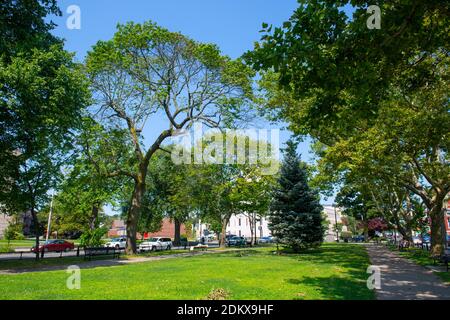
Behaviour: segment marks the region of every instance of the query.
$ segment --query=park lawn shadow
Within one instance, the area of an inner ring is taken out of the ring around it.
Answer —
[[[323,247],[306,250],[300,253],[294,253],[287,251],[282,252],[280,255],[301,261],[307,261],[315,264],[336,266],[357,271],[366,272],[367,268],[370,264],[370,261],[365,247],[361,245],[343,244],[324,244]]]
[[[260,256],[269,254],[269,252],[267,252],[255,249],[240,249],[242,250],[220,252],[215,254],[216,257],[240,257],[255,256],[259,255]]]
[[[300,278],[293,278],[284,280],[292,285],[306,286],[312,288],[326,299],[337,300],[370,300],[375,299],[375,294],[367,288],[366,281],[368,276],[366,272],[367,268],[370,264],[370,260],[365,247],[361,245],[347,244],[324,244],[323,247],[306,250],[300,253],[294,253],[288,250],[283,250],[280,255],[297,261],[316,265],[320,268],[334,268],[339,270],[339,274],[328,276],[304,276]],[[295,300],[305,300],[301,295]]]
[[[369,290],[365,285],[365,281],[361,280],[348,278],[335,276],[336,277],[307,277],[307,276],[300,279],[287,279],[286,282],[296,285],[309,286],[307,287],[313,288],[323,296],[325,300],[374,300],[375,296],[374,292]],[[299,297],[293,299],[296,300],[305,300]]]

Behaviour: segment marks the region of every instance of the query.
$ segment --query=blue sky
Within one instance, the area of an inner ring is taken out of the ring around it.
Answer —
[[[53,33],[65,39],[66,49],[75,53],[77,61],[83,61],[86,54],[97,41],[111,39],[118,23],[125,23],[129,21],[140,22],[151,20],[172,31],[178,31],[198,41],[214,43],[218,45],[224,54],[237,58],[247,51],[252,49],[254,43],[260,39],[260,30],[263,22],[276,25],[280,25],[289,18],[298,5],[296,0],[192,0],[188,1],[176,0],[134,0],[122,1],[100,0],[63,0],[58,2],[64,16],[51,19],[58,25]],[[69,30],[66,26],[66,21],[70,14],[66,12],[69,5],[78,5],[81,10],[81,30]],[[167,123],[162,119],[157,118],[148,124],[144,134],[146,140],[151,141],[158,135],[161,129],[166,129]],[[307,161],[311,160],[309,153],[309,145],[308,140],[299,147],[303,159]],[[289,131],[281,131],[281,143],[285,142],[290,136]]]

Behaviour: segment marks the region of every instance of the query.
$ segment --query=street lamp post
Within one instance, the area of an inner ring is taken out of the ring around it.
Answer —
[[[335,217],[335,228],[337,240],[338,244],[340,242],[339,240],[339,236],[338,225],[337,212],[336,205],[333,205],[334,209]]]
[[[46,242],[48,241],[50,232],[51,224],[52,215],[53,211],[53,194],[52,197],[50,207],[50,211],[48,219],[47,231],[46,236]]]

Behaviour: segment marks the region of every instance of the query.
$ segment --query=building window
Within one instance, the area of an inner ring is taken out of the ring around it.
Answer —
[[[239,226],[241,226],[241,218],[239,218]]]
[[[243,236],[242,235],[242,233],[240,229],[239,231],[239,237]]]

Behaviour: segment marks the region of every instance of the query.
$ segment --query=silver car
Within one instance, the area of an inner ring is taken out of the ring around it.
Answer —
[[[125,249],[127,244],[127,238],[125,237],[121,237],[119,238],[115,238],[113,239],[109,242],[105,244],[105,247],[107,247],[119,249]]]

